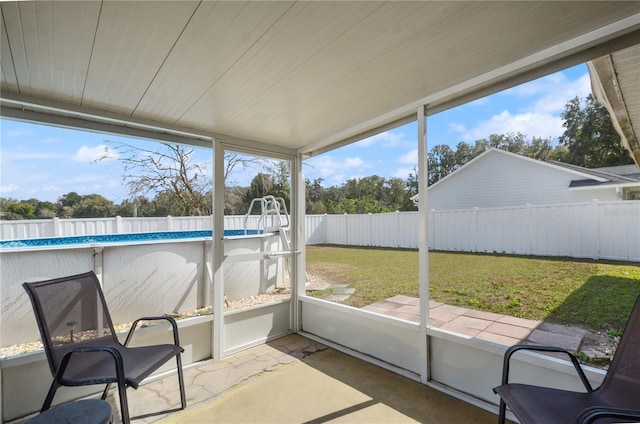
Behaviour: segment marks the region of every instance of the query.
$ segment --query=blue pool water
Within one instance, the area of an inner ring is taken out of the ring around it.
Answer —
[[[190,239],[195,238],[212,237],[212,230],[199,230],[197,231],[182,231],[160,232],[135,233],[117,234],[78,236],[45,238],[13,240],[0,241],[0,248],[35,247],[77,245],[84,244],[107,243],[118,243],[142,241],[153,241]],[[240,229],[238,230],[224,230],[224,237],[245,235],[245,231]],[[247,235],[255,235],[261,232],[257,230],[247,230]]]

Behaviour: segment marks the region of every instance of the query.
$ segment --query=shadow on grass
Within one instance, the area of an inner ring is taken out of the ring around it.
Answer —
[[[588,279],[586,283],[567,297],[565,301],[547,317],[548,321],[564,324],[581,324],[595,330],[616,330],[621,332],[626,324],[637,298],[640,294],[640,280],[636,279],[597,275]]]

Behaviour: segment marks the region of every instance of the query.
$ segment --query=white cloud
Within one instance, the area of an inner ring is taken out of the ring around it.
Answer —
[[[399,168],[394,172],[392,176],[401,178],[405,180],[410,176],[408,175],[415,172],[415,171],[413,167],[411,168]]]
[[[60,188],[54,185],[47,185],[42,188],[43,193],[44,192],[56,192],[60,190]]]
[[[499,95],[530,100],[515,111],[505,110],[487,120],[478,122],[473,128],[467,128],[463,125],[455,122],[449,124],[449,128],[460,136],[466,142],[471,142],[481,139],[485,139],[492,134],[521,133],[528,137],[558,138],[564,132],[563,121],[560,116],[567,102],[575,97],[585,98],[591,91],[589,75],[585,74],[574,80],[569,80],[564,73],[556,73],[505,91]]]
[[[481,139],[487,138],[492,134],[522,133],[528,137],[545,137],[557,138],[563,133],[562,120],[559,116],[555,116],[547,113],[540,113],[532,112],[512,115],[509,111],[505,110],[499,114],[492,117],[488,120],[480,122],[476,127],[461,133],[460,136],[466,142],[472,142]]]
[[[342,182],[346,181],[347,179],[345,175],[345,174],[340,173],[338,174],[334,174],[332,177],[332,181],[333,183]]]
[[[350,158],[346,158],[343,163],[344,168],[359,168],[363,167],[365,163],[364,162],[360,157],[354,157]]]
[[[406,164],[412,164],[417,165],[418,161],[418,149],[413,149],[398,158],[398,162]]]
[[[305,162],[313,169],[309,172],[305,172],[313,179],[318,177],[322,178],[330,185],[338,184],[344,182],[346,173],[353,174],[367,174],[364,170],[372,168],[372,164],[367,162],[358,156],[337,159],[329,155],[325,155],[310,159]],[[348,178],[356,178],[352,176]]]
[[[452,122],[448,124],[448,126],[453,132],[458,133],[463,133],[467,131],[465,126],[464,125],[459,123]]]
[[[569,80],[565,74],[561,72],[546,76],[536,80],[505,90],[502,94],[508,96],[512,96],[520,98],[535,97],[540,97],[539,103],[541,107],[550,108],[556,111],[562,110],[567,101],[576,96],[583,98],[587,96],[591,91],[589,74],[587,72],[574,80]]]
[[[109,160],[116,160],[118,157],[118,153],[116,150],[112,149],[105,145],[99,145],[94,147],[81,146],[72,159],[79,162],[92,162],[97,160],[101,158],[105,158]]]
[[[573,81],[567,81],[565,76],[561,74],[563,78],[557,84],[553,83],[542,87],[539,93],[541,97],[531,105],[531,109],[540,113],[551,113],[558,114],[562,112],[567,102],[577,96],[580,98],[586,98],[591,92],[590,79],[588,73]]]
[[[6,185],[0,186],[0,191],[2,194],[14,192],[18,190],[19,190],[19,186],[18,186],[14,184],[10,184]]]

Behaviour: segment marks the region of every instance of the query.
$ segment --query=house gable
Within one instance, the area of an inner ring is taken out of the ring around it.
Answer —
[[[587,173],[584,169],[568,168],[492,148],[474,159],[429,188],[428,208],[438,210],[516,206],[526,204],[542,204],[565,203],[589,201],[595,198],[602,200],[617,200],[616,188],[608,189],[570,191],[569,188],[573,180],[588,180],[597,185],[608,181],[606,177]]]

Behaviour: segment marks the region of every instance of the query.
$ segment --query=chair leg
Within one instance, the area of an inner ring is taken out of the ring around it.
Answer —
[[[186,396],[185,392],[183,372],[182,368],[181,355],[179,352],[176,356],[177,364],[178,377],[180,390],[181,402],[181,409],[185,409],[187,405],[186,400]]]
[[[130,424],[130,418],[129,414],[127,396],[125,383],[122,381],[118,381],[118,391],[120,403],[121,415],[122,420],[122,424]]]
[[[506,414],[506,406],[505,402],[501,399],[500,402],[499,413],[499,417],[498,424],[505,424]]]
[[[43,412],[49,409],[51,405],[57,389],[60,385],[55,378],[54,378],[44,402],[40,412]]]
[[[110,389],[112,383],[108,383],[105,388],[102,395],[101,399],[105,401],[108,396],[108,393]]]

